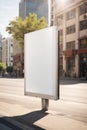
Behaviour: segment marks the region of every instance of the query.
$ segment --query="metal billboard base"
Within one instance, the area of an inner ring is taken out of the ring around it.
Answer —
[[[47,111],[49,106],[49,99],[46,99],[42,98],[41,101],[42,109],[43,111]]]

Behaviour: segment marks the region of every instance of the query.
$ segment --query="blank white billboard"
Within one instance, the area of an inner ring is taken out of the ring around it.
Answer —
[[[37,31],[25,34],[25,44],[24,42],[25,48],[25,52],[24,50],[25,58],[25,95],[28,95],[35,96],[47,99],[58,99],[59,95],[58,74],[58,31],[56,26],[52,26],[54,27],[50,27]]]

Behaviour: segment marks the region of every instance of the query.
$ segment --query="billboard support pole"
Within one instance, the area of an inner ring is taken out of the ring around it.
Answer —
[[[49,99],[42,98],[41,101],[42,109],[43,111],[47,111],[49,106]]]

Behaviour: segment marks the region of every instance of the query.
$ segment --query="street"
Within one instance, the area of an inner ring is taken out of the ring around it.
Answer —
[[[52,100],[50,100],[49,105],[49,110],[46,112],[41,111],[41,99],[39,98],[34,97],[24,96],[24,79],[10,79],[0,78],[0,130],[45,130],[43,129],[52,130],[58,130],[60,127],[60,130],[86,130],[87,128],[87,81],[81,80],[83,81],[77,80],[73,80],[75,79],[69,80],[61,80],[60,83],[60,99],[56,101]],[[66,124],[70,123],[73,125],[69,126],[69,125],[63,128],[63,124],[66,120]],[[53,124],[52,123],[50,124],[47,122],[51,122],[51,119],[54,119]],[[56,120],[56,119],[60,122],[59,126],[57,121],[56,123]],[[53,126],[55,124],[54,128]],[[75,125],[76,127],[76,128],[74,127]],[[61,122],[62,119],[62,124]],[[76,122],[76,126],[75,124]]]
[[[86,80],[82,80],[78,79],[77,80],[75,79],[69,80],[71,79],[66,79],[68,80],[63,81],[65,80],[61,81],[60,82],[60,97],[62,100],[66,100],[70,101],[68,100],[77,102],[81,103],[79,102],[83,103],[86,103],[87,105],[87,81]]]

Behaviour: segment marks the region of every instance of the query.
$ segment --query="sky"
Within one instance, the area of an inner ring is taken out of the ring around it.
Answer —
[[[6,30],[6,26],[8,25],[10,21],[15,19],[16,16],[19,16],[19,4],[20,0],[0,0],[0,33],[2,36],[3,37],[7,37],[10,35],[4,30]]]

